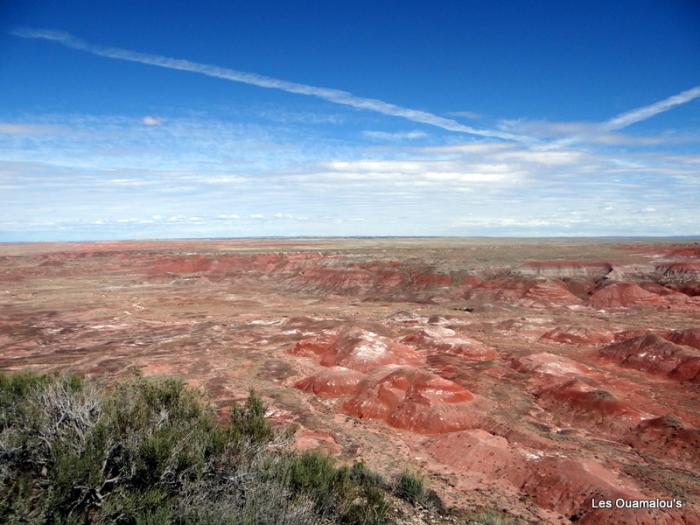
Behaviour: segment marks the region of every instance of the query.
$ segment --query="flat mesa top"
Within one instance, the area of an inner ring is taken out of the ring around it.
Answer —
[[[517,250],[523,247],[541,247],[551,249],[576,248],[579,252],[582,246],[608,249],[612,246],[629,249],[669,245],[700,245],[694,239],[660,238],[648,238],[644,239],[603,237],[534,237],[530,238],[506,237],[329,237],[311,238],[295,238],[194,239],[132,240],[63,242],[0,243],[0,256],[29,255],[58,252],[162,251],[193,250],[197,252],[237,251],[254,252],[317,251],[332,250],[453,249],[480,247]]]

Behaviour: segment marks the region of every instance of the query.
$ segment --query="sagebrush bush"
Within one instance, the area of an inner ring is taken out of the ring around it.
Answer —
[[[337,467],[332,459],[321,454],[272,451],[277,436],[265,417],[265,406],[253,392],[243,404],[232,407],[228,420],[222,423],[198,391],[186,387],[182,381],[170,378],[130,379],[103,390],[74,376],[49,376],[21,373],[0,376],[0,520],[8,523],[201,524],[272,524],[291,525],[333,523],[372,525],[384,523],[387,509],[381,478],[360,464]]]
[[[423,480],[422,476],[404,469],[396,479],[394,491],[395,495],[411,503],[416,503],[422,501],[424,498],[426,493],[424,480]]]

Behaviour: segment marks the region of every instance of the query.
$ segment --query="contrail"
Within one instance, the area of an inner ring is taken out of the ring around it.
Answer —
[[[700,98],[700,85],[692,88],[652,104],[623,113],[605,122],[602,127],[606,130],[618,130],[633,124],[650,118],[658,114],[669,110],[676,106],[687,103],[697,98]]]
[[[66,47],[87,52],[97,56],[133,62],[177,70],[186,71],[270,89],[277,89],[291,93],[315,97],[334,103],[406,119],[415,122],[430,125],[450,131],[486,137],[526,142],[529,138],[495,130],[480,129],[464,125],[456,121],[427,112],[403,107],[375,99],[359,97],[345,91],[308,85],[212,65],[202,64],[186,60],[91,44],[75,37],[68,33],[48,30],[26,29],[17,29],[11,34],[24,38],[41,39],[58,43]]]
[[[598,135],[622,129],[638,122],[646,120],[680,105],[690,102],[695,99],[700,98],[700,85],[649,105],[634,109],[616,116],[606,121],[592,125],[590,131],[584,134],[579,134],[556,140],[540,148],[544,150],[550,150],[582,142]]]

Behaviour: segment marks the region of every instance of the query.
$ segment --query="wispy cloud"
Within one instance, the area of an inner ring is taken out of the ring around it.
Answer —
[[[635,109],[621,114],[608,120],[603,124],[603,128],[607,130],[618,130],[647,119],[680,105],[688,103],[695,99],[700,98],[700,85],[692,88],[652,104]]]
[[[463,118],[473,120],[477,120],[481,119],[481,115],[475,112],[469,111],[457,111],[448,113],[446,113],[450,116]]]
[[[59,126],[54,126],[35,124],[5,123],[0,122],[0,135],[32,135],[54,133],[59,130]]]
[[[525,138],[497,130],[480,129],[464,125],[454,120],[424,111],[404,107],[376,99],[360,97],[342,90],[320,87],[278,79],[253,73],[244,72],[218,66],[198,63],[186,60],[116,48],[96,45],[81,40],[68,33],[50,30],[26,29],[13,30],[14,35],[24,38],[41,39],[57,43],[69,48],[83,51],[98,56],[150,65],[170,69],[192,72],[208,76],[270,89],[276,89],[296,94],[316,97],[337,104],[397,117],[459,133],[510,140],[525,140]]]
[[[657,102],[622,113],[603,122],[553,122],[544,120],[508,119],[500,121],[498,128],[505,132],[532,137],[533,144],[538,140],[551,141],[534,147],[546,150],[570,146],[576,143],[594,143],[608,145],[653,145],[671,142],[679,143],[697,141],[699,137],[691,135],[667,134],[647,136],[625,135],[616,132],[679,106],[700,98],[700,85]]]
[[[427,133],[418,130],[399,132],[392,132],[369,130],[362,131],[363,136],[372,139],[392,141],[413,140],[423,138],[427,136]]]

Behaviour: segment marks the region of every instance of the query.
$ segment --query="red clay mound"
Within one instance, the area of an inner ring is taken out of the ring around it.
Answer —
[[[688,461],[700,466],[700,429],[686,427],[670,415],[645,420],[628,433],[624,440],[627,444],[636,449],[652,453],[664,458],[684,462]]]
[[[693,282],[672,283],[668,285],[679,292],[691,298],[697,298],[700,294],[700,281]],[[698,305],[697,301],[695,304]]]
[[[542,390],[537,395],[539,404],[558,419],[574,426],[594,426],[609,431],[629,430],[642,420],[641,412],[620,401],[607,391],[597,389],[577,379],[572,379],[571,381]]]
[[[378,370],[370,377],[361,382],[357,394],[343,405],[343,411],[356,417],[382,420],[394,427],[427,434],[433,434],[473,428],[477,423],[477,417],[469,403],[473,398],[472,394],[458,384],[426,371],[404,366],[399,367],[393,366]]]
[[[663,374],[682,381],[700,381],[700,351],[691,347],[675,344],[657,335],[652,334],[613,344],[601,349],[600,355],[612,360],[622,366],[658,374]]]
[[[678,510],[647,510],[618,508],[608,509],[592,509],[591,499],[614,501],[620,498],[627,500],[649,499],[648,495],[642,494],[636,486],[618,477],[605,466],[596,462],[583,460],[564,459],[557,457],[546,457],[529,463],[526,467],[516,469],[510,473],[511,481],[524,492],[530,496],[537,505],[557,511],[568,517],[572,521],[588,525],[618,525],[622,524],[639,525],[664,525],[696,523],[697,516],[688,511]]]
[[[608,308],[638,306],[660,306],[664,304],[663,298],[656,294],[645,290],[637,284],[622,282],[615,282],[597,290],[592,295],[589,300],[590,305],[597,308]]]
[[[565,377],[583,375],[587,373],[587,368],[583,365],[565,357],[546,352],[532,354],[512,361],[512,365],[517,371],[559,377]]]
[[[675,263],[661,264],[656,266],[656,271],[662,274],[665,278],[674,279],[697,279],[700,275],[700,263],[680,262]]]
[[[665,337],[667,339],[677,344],[682,345],[689,346],[700,350],[700,328],[690,328],[692,329],[681,330],[672,332]]]
[[[483,483],[491,483],[503,480],[504,473],[512,469],[514,465],[523,463],[522,453],[517,449],[504,437],[492,434],[482,429],[473,429],[456,432],[452,432],[429,438],[426,447],[432,457],[441,463],[457,469],[466,476],[470,478],[472,485],[476,487]]]
[[[700,383],[700,356],[696,356],[696,357],[684,360],[669,376],[680,381],[687,381]]]
[[[612,473],[600,465],[591,464],[591,471],[579,462],[572,459],[553,457],[544,457],[528,462],[525,466],[510,473],[510,478],[522,492],[526,493],[540,506],[557,511],[567,516],[576,516],[584,512],[586,508],[590,509],[590,497],[604,495],[618,497],[623,496],[616,488]],[[605,499],[614,499],[607,496]]]
[[[654,330],[650,329],[643,329],[629,329],[620,331],[614,333],[614,342],[623,342],[635,338],[653,334],[663,334],[663,331]]]
[[[524,297],[533,302],[532,306],[541,306],[545,307],[575,305],[583,303],[581,299],[569,291],[565,284],[560,281],[552,280],[546,280],[538,282],[526,292]]]
[[[570,344],[594,344],[609,343],[614,341],[615,337],[613,333],[607,330],[598,330],[582,327],[567,326],[565,327],[558,327],[544,334],[541,339],[549,340],[561,343]]]
[[[663,297],[669,297],[676,298],[680,300],[687,299],[683,296],[686,295],[674,289],[669,288],[660,284],[652,282],[648,282],[646,283],[640,283],[640,287],[647,291]]]
[[[482,430],[468,430],[446,434],[433,438],[427,442],[427,449],[434,458],[441,463],[458,468],[468,480],[468,484],[474,487],[497,487],[503,483],[509,483],[539,506],[561,513],[574,522],[590,525],[617,525],[621,524],[644,525],[695,523],[695,515],[687,511],[668,510],[608,509],[597,510],[592,508],[591,500],[642,499],[650,499],[632,483],[620,478],[605,465],[589,460],[578,460],[549,455],[541,450],[533,452],[515,447],[505,438],[492,435]]]
[[[525,306],[544,307],[564,306],[581,304],[581,299],[569,291],[565,284],[559,280],[539,279],[528,279],[521,276],[500,276],[488,280],[467,291],[465,295],[466,299],[481,301],[498,301]]]
[[[335,366],[320,371],[315,374],[296,383],[295,387],[303,391],[313,393],[320,397],[337,397],[345,395],[354,394],[357,390],[359,384],[365,376],[363,373],[343,367]]]
[[[294,347],[288,350],[290,353],[301,356],[310,357],[321,357],[328,353],[333,351],[333,347],[338,337],[334,335],[332,336],[326,336],[304,339],[299,340]]]
[[[412,347],[397,342],[373,332],[357,328],[345,329],[338,336],[327,336],[318,338],[301,340],[289,351],[295,355],[316,356],[321,366],[341,366],[363,372],[367,372],[381,366],[389,364],[421,364],[423,360]]]
[[[436,352],[443,352],[462,356],[469,359],[482,360],[488,360],[495,359],[497,354],[495,349],[478,341],[459,335],[452,329],[440,326],[432,326],[423,329],[416,333],[404,337],[401,342],[412,345],[425,350]]]
[[[659,281],[663,285],[687,296],[693,297],[700,296],[700,263],[679,262],[675,263],[661,264],[656,266],[657,273],[660,274]]]

